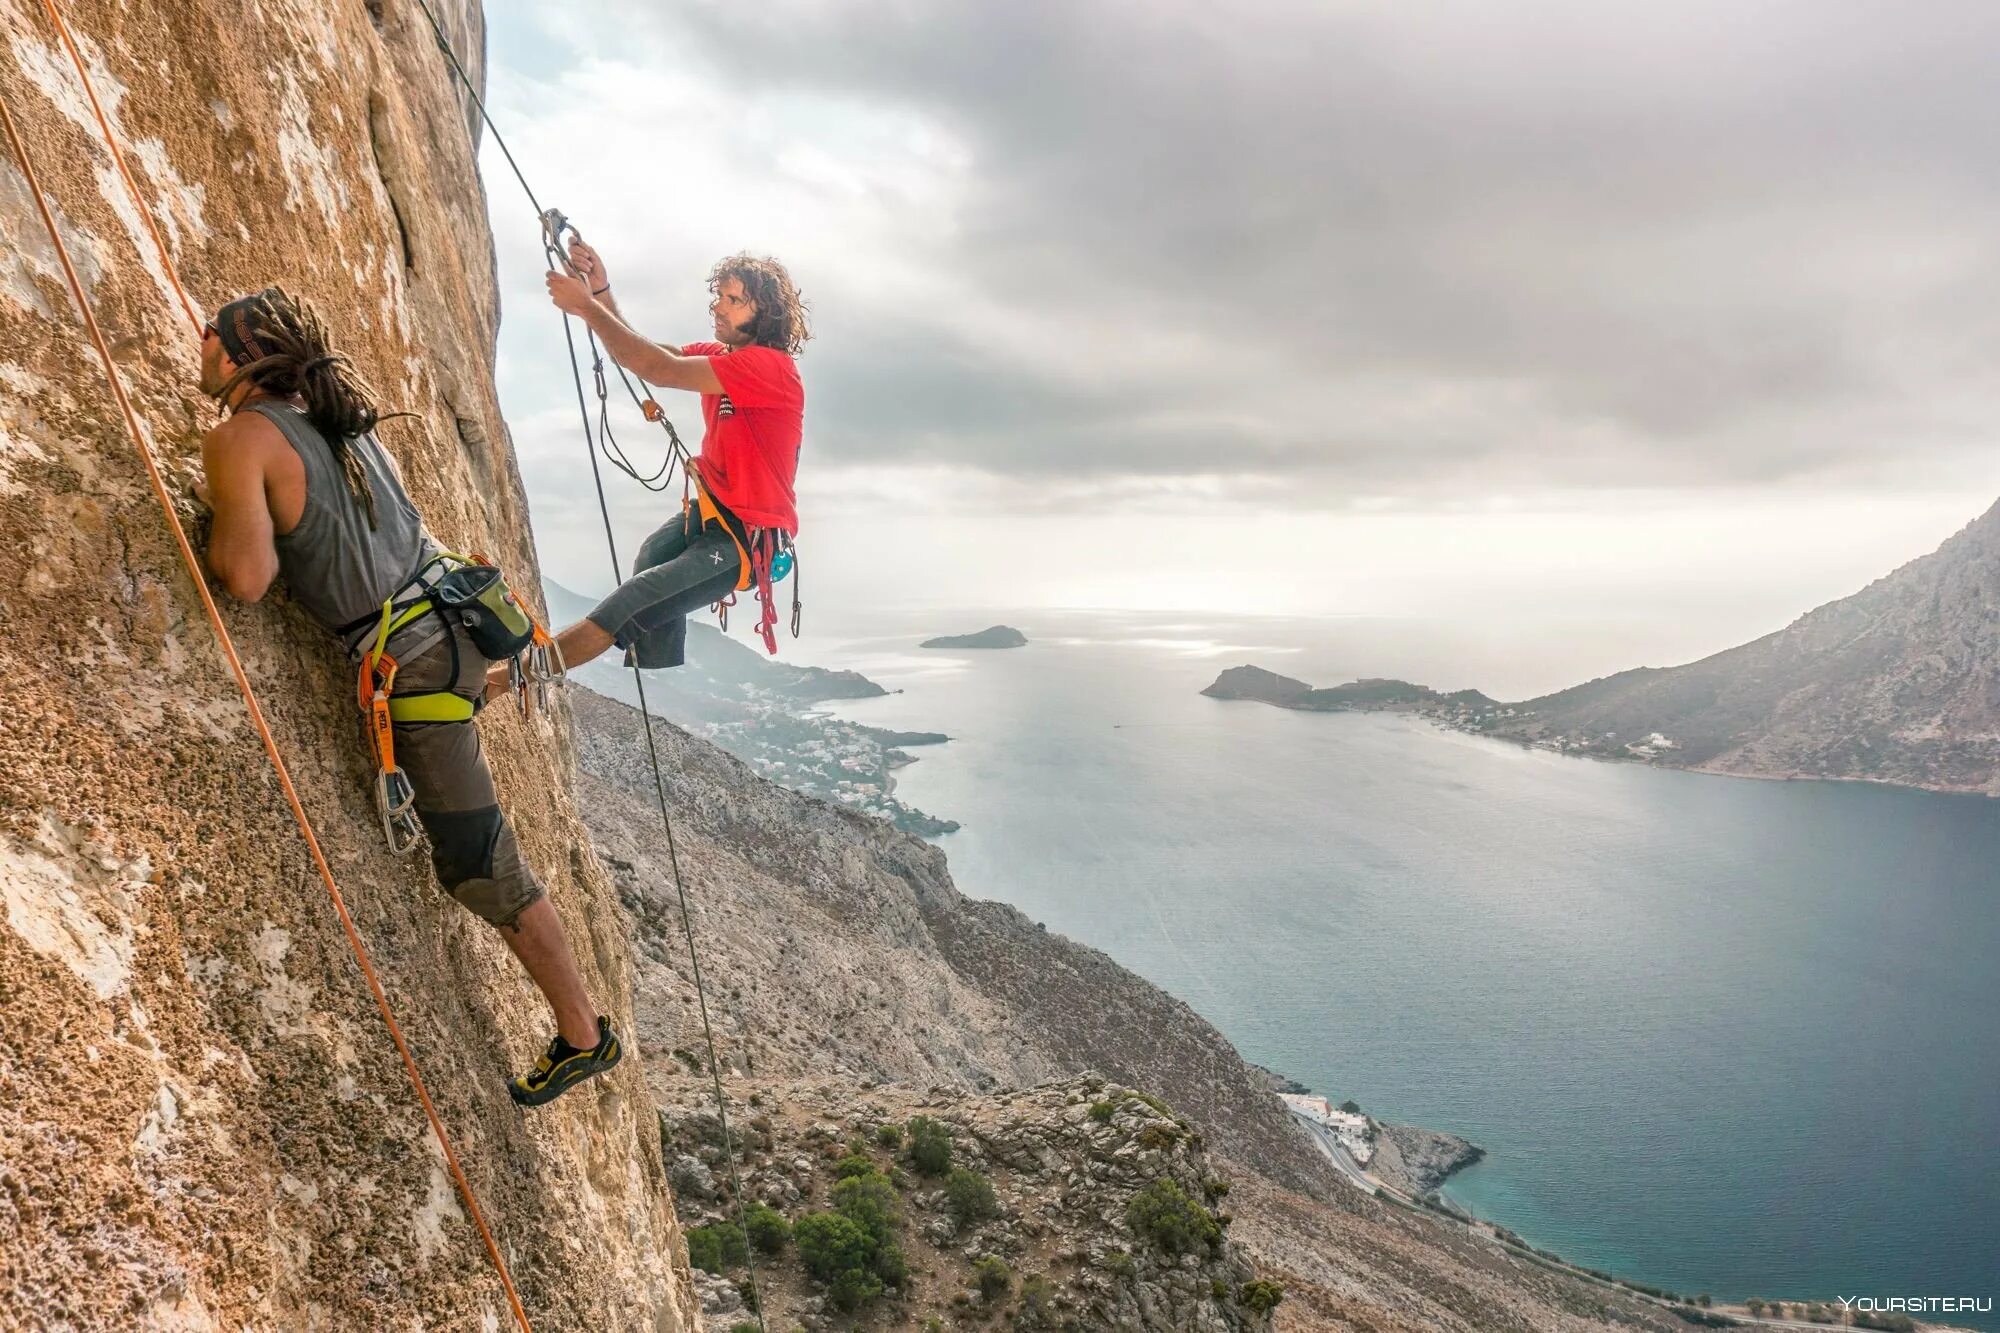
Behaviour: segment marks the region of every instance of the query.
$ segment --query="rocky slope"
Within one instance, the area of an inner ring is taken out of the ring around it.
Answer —
[[[739,1321],[752,1256],[767,1321],[773,1327],[866,1328],[983,1323],[997,1316],[1017,1327],[1148,1330],[1152,1333],[1247,1333],[1270,1328],[1268,1312],[1245,1300],[1256,1274],[1243,1248],[1227,1238],[1226,1186],[1186,1122],[1103,1079],[1076,1079],[1021,1091],[980,1095],[957,1090],[819,1080],[764,1083],[737,1127],[744,1145],[743,1192],[791,1220],[840,1208],[839,1179],[872,1169],[885,1175],[898,1204],[892,1239],[907,1274],[857,1311],[845,1313],[806,1272],[800,1245],[781,1243],[714,1264],[724,1281],[707,1283],[707,1299],[720,1328]],[[711,1113],[669,1114],[663,1128],[690,1221],[721,1230],[734,1226],[721,1133]],[[1213,1228],[1212,1238],[1169,1249],[1155,1229],[1137,1229],[1129,1212],[1135,1196],[1164,1191],[1185,1217]],[[916,1159],[906,1127],[921,1116],[944,1128],[950,1156],[927,1175]],[[993,1191],[985,1209],[963,1173],[983,1178]],[[668,1076],[659,1081],[664,1100],[692,1082]],[[971,1187],[962,1204],[954,1211],[953,1190]]]
[[[499,1328],[508,1311],[257,743],[82,331],[16,161],[0,150],[0,626],[8,699],[0,724],[0,1325],[38,1328]],[[200,0],[165,5],[66,0],[63,6],[190,292],[205,307],[275,280],[315,300],[389,406],[419,413],[382,431],[436,532],[453,546],[494,552],[529,590],[536,582],[525,504],[489,377],[499,310],[469,121],[418,9],[400,0],[248,6]],[[545,1010],[497,939],[433,889],[425,862],[387,856],[365,794],[349,674],[319,633],[281,602],[225,612],[380,973],[538,1328],[689,1329],[696,1315],[646,1085],[635,1063],[593,1091],[524,1117],[501,1086],[547,1040]],[[198,475],[197,439],[214,411],[195,391],[197,350],[40,4],[0,0],[0,93],[28,139],[132,393],[177,491]],[[567,726],[496,717],[481,729],[524,845],[567,923],[594,995],[622,1023],[631,1023],[631,952],[610,884],[578,820]],[[470,0],[441,0],[441,15],[477,68],[482,22]]]
[[[656,723],[675,821],[675,838],[734,1120],[789,1143],[781,1111],[798,1099],[839,1138],[918,1111],[965,1123],[989,1123],[1030,1107],[1074,1106],[1075,1080],[1091,1076],[1157,1097],[1193,1127],[1214,1177],[1229,1180],[1230,1239],[1244,1243],[1254,1268],[1287,1288],[1275,1318],[1280,1329],[1489,1330],[1679,1329],[1680,1321],[1629,1296],[1552,1273],[1446,1222],[1377,1200],[1341,1184],[1256,1071],[1192,1011],[1098,953],[1041,929],[1007,907],[960,897],[937,850],[884,824],[760,781],[738,761],[667,724]],[[639,1045],[673,1125],[713,1110],[706,1060],[673,879],[634,712],[575,690],[581,781],[597,849],[617,877],[639,959]],[[1056,1264],[1043,1256],[1123,1243],[1116,1218],[1062,1217],[1071,1170],[1087,1176],[1093,1148],[1069,1140],[1044,1170],[1008,1177],[1009,1215],[1057,1219],[1035,1261],[1059,1277],[1084,1275],[1091,1263]],[[824,1164],[810,1152],[787,1157],[753,1137],[752,1194],[795,1218],[825,1196]],[[960,1281],[973,1257],[963,1247],[920,1264],[928,1291]],[[787,1309],[812,1313],[819,1288],[779,1277]],[[977,1327],[990,1311],[953,1302],[943,1327]],[[717,1306],[712,1327],[726,1331],[735,1316]]]
[[[1403,682],[1360,682],[1330,690],[1292,690],[1287,679],[1244,667],[1226,672],[1203,693],[1301,708],[1354,708],[1418,712],[1457,727],[1560,751],[1747,776],[1875,781],[1930,789],[2000,794],[2000,504],[1938,547],[1847,598],[1819,607],[1773,634],[1680,667],[1635,669],[1520,703],[1501,705],[1472,690],[1443,695]]]

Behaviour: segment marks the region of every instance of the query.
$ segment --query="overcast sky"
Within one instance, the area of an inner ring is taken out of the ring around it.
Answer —
[[[494,0],[489,6],[492,111],[534,185],[602,247],[633,322],[667,341],[702,336],[707,265],[741,247],[784,258],[816,307],[801,488],[804,553],[835,601],[1454,613],[1452,608],[1609,588],[1660,598],[1694,647],[1764,630],[1933,546],[2000,491],[1992,443],[2000,416],[2000,8],[1986,3],[1408,4],[814,0],[562,7]],[[606,579],[557,320],[542,296],[532,213],[489,144],[485,162],[506,298],[502,382],[549,572],[573,582]],[[628,551],[657,507],[627,483],[615,497]],[[676,414],[692,444],[700,423],[690,398]]]

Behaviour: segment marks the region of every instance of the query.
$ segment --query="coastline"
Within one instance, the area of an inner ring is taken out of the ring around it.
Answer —
[[[1722,766],[1711,760],[1696,764],[1664,762],[1659,756],[1576,748],[1484,727],[1425,707],[1401,703],[1358,703],[1335,707],[1299,707],[1278,699],[1208,695],[1223,703],[1254,703],[1293,712],[1325,714],[1342,713],[1404,716],[1421,721],[1438,729],[1566,758],[1646,767],[1656,770],[1770,782],[1816,782],[1868,786],[1941,795],[2000,799],[2000,793],[1981,786],[1935,782],[1916,782],[1893,778],[1859,775],[1836,775],[1796,771],[1762,771]]]

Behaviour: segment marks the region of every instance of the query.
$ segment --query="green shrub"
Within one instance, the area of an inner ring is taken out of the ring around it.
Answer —
[[[810,1275],[824,1282],[831,1283],[845,1272],[865,1269],[876,1248],[867,1232],[850,1218],[838,1213],[820,1212],[804,1216],[793,1226],[793,1237],[803,1265]]]
[[[1219,1300],[1226,1299],[1229,1295],[1228,1283],[1219,1277],[1211,1279],[1211,1297]]]
[[[851,1154],[838,1160],[833,1169],[836,1180],[843,1180],[876,1172],[876,1166],[872,1159],[864,1155]]]
[[[846,1151],[849,1156],[855,1156],[866,1157],[868,1149],[868,1142],[864,1135],[857,1131],[848,1138],[846,1145]]]
[[[883,1285],[880,1279],[866,1269],[852,1268],[838,1274],[829,1285],[829,1299],[839,1310],[852,1311],[882,1292]]]
[[[731,1326],[730,1333],[764,1333],[757,1323],[749,1321],[742,1321]]]
[[[900,1201],[887,1177],[876,1171],[866,1175],[847,1178],[837,1183],[832,1192],[834,1210],[857,1225],[875,1248],[888,1244],[901,1217]]]
[[[877,1142],[883,1147],[893,1152],[901,1148],[902,1140],[902,1129],[894,1123],[885,1123],[878,1127],[876,1134]]]
[[[1135,1262],[1129,1253],[1121,1249],[1113,1249],[1104,1256],[1103,1266],[1109,1271],[1119,1276],[1128,1278],[1134,1275],[1136,1268]]]
[[[1215,1178],[1205,1182],[1205,1192],[1211,1201],[1218,1200],[1228,1195],[1232,1186],[1227,1179]]]
[[[963,1227],[997,1217],[1000,1210],[995,1192],[988,1178],[979,1172],[960,1168],[950,1171],[944,1186],[947,1210],[957,1226]]]
[[[1012,1286],[1012,1270],[1000,1256],[989,1255],[976,1262],[973,1267],[973,1274],[976,1287],[989,1302],[1003,1298]]]
[[[872,1271],[889,1287],[900,1287],[907,1281],[909,1274],[907,1261],[899,1246],[893,1243],[880,1246],[872,1263]]]
[[[765,1254],[775,1254],[782,1250],[791,1233],[791,1226],[778,1211],[758,1201],[745,1209],[744,1222],[751,1244]]]
[[[1257,1280],[1244,1283],[1238,1290],[1238,1299],[1243,1306],[1258,1314],[1270,1313],[1281,1302],[1284,1292],[1281,1284],[1268,1281]]]
[[[1101,1124],[1110,1122],[1116,1110],[1116,1104],[1108,1100],[1101,1100],[1094,1103],[1090,1108],[1088,1113],[1091,1119]]]
[[[1176,1255],[1220,1242],[1221,1232],[1216,1219],[1172,1180],[1158,1180],[1133,1196],[1126,1210],[1126,1220],[1137,1235],[1169,1254]]]
[[[720,1275],[728,1268],[742,1267],[747,1258],[747,1251],[741,1231],[731,1223],[718,1223],[688,1229],[686,1233],[690,1264],[707,1272]]]
[[[927,1117],[917,1116],[909,1122],[907,1128],[910,1158],[913,1166],[923,1175],[936,1177],[945,1175],[950,1169],[952,1150],[951,1132],[948,1127]]]

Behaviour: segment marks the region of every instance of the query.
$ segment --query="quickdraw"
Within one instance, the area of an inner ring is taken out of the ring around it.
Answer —
[[[397,668],[395,659],[380,650],[380,638],[375,649],[364,660],[358,683],[358,693],[374,763],[373,797],[386,841],[393,854],[403,857],[416,849],[423,840],[423,831],[415,813],[413,785],[395,761],[390,697]]]

